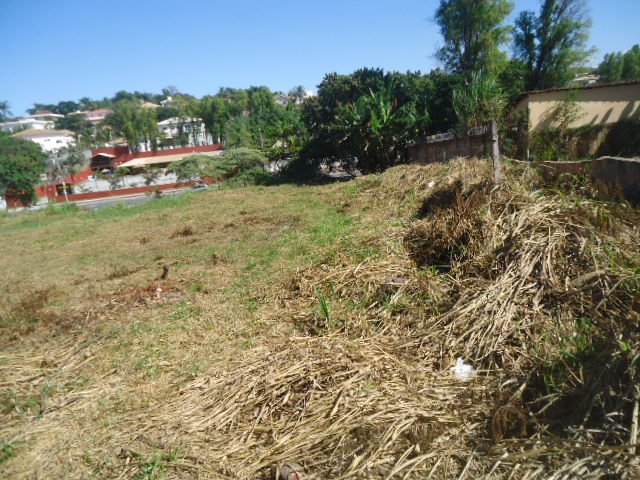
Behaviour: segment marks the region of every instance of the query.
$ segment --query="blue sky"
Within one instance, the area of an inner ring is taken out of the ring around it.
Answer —
[[[182,91],[198,96],[215,93],[220,86],[241,87],[265,84],[274,90],[286,91],[299,84],[313,90],[327,72],[347,73],[364,66],[404,71],[413,70],[428,71],[437,65],[432,55],[440,41],[437,27],[431,20],[439,0],[326,0],[318,1],[258,0],[238,1],[196,0],[169,1],[161,0],[0,0],[0,43],[3,47],[0,74],[0,100],[8,100],[14,114],[20,115],[34,103],[56,103],[62,100],[77,100],[81,97],[102,98],[119,90],[159,92],[164,86],[175,85]],[[637,28],[640,15],[640,0],[588,0],[593,20],[591,43],[599,49],[594,64],[607,52],[627,50],[640,40]],[[524,9],[538,10],[539,0],[516,0],[515,14]]]

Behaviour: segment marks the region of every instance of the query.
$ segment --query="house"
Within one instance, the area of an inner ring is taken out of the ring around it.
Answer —
[[[294,98],[284,94],[280,93],[275,95],[275,102],[281,106],[285,106],[291,103],[295,103],[295,99]]]
[[[206,145],[212,143],[212,139],[206,130],[204,124],[201,119],[197,118],[187,117],[182,118],[176,117],[172,117],[157,123],[158,127],[168,142],[174,144],[186,144],[186,146]]]
[[[529,133],[555,127],[555,112],[570,93],[575,92],[576,118],[568,127],[575,128],[591,125],[604,125],[613,124],[621,120],[630,119],[640,119],[640,80],[610,83],[596,83],[576,87],[554,88],[523,93],[517,101],[516,110],[528,112],[528,123]]]
[[[596,74],[587,74],[585,75],[577,76],[569,82],[569,87],[577,87],[590,85],[594,84],[598,82],[600,78],[600,76]]]
[[[75,144],[75,139],[72,132],[67,130],[41,129],[28,129],[17,132],[11,136],[15,138],[19,138],[32,141],[40,145],[43,151],[47,153],[56,153],[62,148]]]
[[[64,115],[56,114],[50,111],[40,111],[31,115],[25,116],[9,121],[0,123],[0,130],[6,131],[11,133],[29,129],[39,130],[46,129],[54,129],[54,124],[56,119],[65,117]]]
[[[90,167],[93,171],[112,170],[116,168],[142,169],[148,166],[163,168],[174,162],[181,160],[186,157],[194,154],[211,156],[220,155],[222,152],[222,144],[217,144],[213,145],[209,145],[179,148],[155,151],[134,153],[130,153],[128,147],[117,147],[93,149]]]
[[[94,124],[94,125],[105,120],[106,118],[113,111],[110,109],[95,109],[97,110],[85,111],[79,111],[70,113],[69,115],[80,115],[86,120]]]
[[[28,117],[24,117],[18,119],[0,123],[0,130],[11,133],[29,129],[39,130],[50,129],[54,129],[54,121],[35,119]]]
[[[38,111],[31,115],[27,117],[22,117],[25,118],[30,118],[40,120],[45,120],[54,121],[57,119],[64,118],[64,115],[60,114],[57,114],[51,111],[47,110],[42,110],[44,111]]]

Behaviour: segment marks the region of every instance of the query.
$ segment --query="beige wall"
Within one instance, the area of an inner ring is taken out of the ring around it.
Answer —
[[[609,124],[614,123],[622,119],[640,119],[640,83],[635,84],[585,89],[577,89],[578,101],[580,108],[579,118],[570,126],[576,128],[584,125]],[[516,108],[518,111],[529,107],[529,130],[533,131],[548,128],[554,126],[553,111],[565,98],[570,91],[554,91],[529,94],[519,102]]]

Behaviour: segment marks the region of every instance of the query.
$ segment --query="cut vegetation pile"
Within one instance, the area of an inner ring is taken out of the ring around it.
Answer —
[[[545,183],[528,167],[507,165],[504,183],[496,188],[488,162],[459,160],[447,164],[396,167],[382,174],[322,187],[277,187],[205,192],[186,205],[114,219],[113,231],[129,231],[146,241],[124,239],[111,248],[136,249],[139,259],[114,266],[83,290],[76,274],[39,286],[33,298],[18,293],[37,277],[10,284],[2,303],[4,352],[0,357],[0,385],[3,389],[0,470],[15,478],[256,478],[327,478],[398,479],[523,478],[638,478],[637,452],[639,400],[637,364],[640,357],[640,214],[628,205],[598,202]],[[51,224],[18,230],[34,246],[56,232]],[[451,369],[459,357],[476,369],[471,378],[458,378]],[[8,218],[0,227],[13,234],[17,220]],[[99,261],[85,260],[85,269],[100,271]],[[93,222],[79,213],[64,222]],[[157,216],[176,214],[170,225]],[[59,318],[70,303],[69,320]]]

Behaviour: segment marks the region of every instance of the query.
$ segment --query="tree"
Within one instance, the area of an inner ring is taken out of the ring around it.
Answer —
[[[288,95],[294,99],[296,103],[300,102],[304,99],[306,95],[306,91],[302,85],[298,85],[290,90]]]
[[[630,50],[625,53],[617,52],[606,54],[603,60],[595,72],[600,76],[599,82],[610,82],[636,80],[640,79],[640,45],[634,45]]]
[[[229,120],[229,113],[227,107],[227,102],[218,96],[206,96],[201,99],[200,105],[199,116],[202,120],[207,131],[216,142],[220,143],[225,135],[227,123]]]
[[[472,127],[481,125],[493,120],[497,120],[501,115],[504,105],[504,97],[496,79],[488,75],[482,71],[472,72],[470,77],[465,84],[453,90],[452,99],[455,111],[458,116],[461,127]]]
[[[10,110],[10,106],[8,102],[9,101],[0,101],[0,121],[5,121],[9,119],[13,114]]]
[[[500,66],[506,59],[506,53],[500,49],[508,40],[511,27],[504,25],[505,20],[512,10],[514,5],[510,0],[441,0],[435,15],[435,22],[439,25],[441,33],[444,39],[444,45],[437,51],[436,56],[443,64],[447,71],[465,74],[481,69],[492,75],[498,72]]]
[[[79,104],[73,101],[63,101],[59,102],[53,112],[63,115],[67,115],[70,113],[78,111],[80,108]]]
[[[340,136],[339,141],[351,154],[359,160],[358,166],[365,172],[370,172],[389,167],[398,161],[403,154],[406,141],[416,136],[416,104],[411,100],[404,102],[399,101],[395,92],[397,79],[389,76],[383,88],[375,92],[371,90],[366,94],[362,95],[356,102],[343,106],[337,120],[337,124],[334,128]]]
[[[39,145],[33,142],[11,137],[8,133],[0,132],[0,178],[0,195],[19,200],[26,206],[33,203],[35,196],[35,190],[34,185],[39,181],[39,177],[45,170],[45,161],[47,157]]]
[[[139,100],[121,100],[116,105],[113,112],[105,119],[105,123],[121,134],[127,141],[130,149],[134,152],[139,151],[141,140],[155,149],[156,148],[159,135],[155,109],[144,108]]]
[[[576,69],[584,65],[593,51],[586,48],[591,22],[588,17],[584,0],[542,0],[540,13],[537,17],[533,11],[524,11],[516,18],[513,48],[515,57],[526,64],[527,74],[526,88],[531,90],[565,86],[573,77]]]
[[[176,174],[179,180],[184,180],[189,181],[198,180],[208,177],[220,178],[221,177],[228,179],[249,171],[257,167],[263,169],[268,159],[258,151],[246,148],[229,149],[221,155],[212,156],[202,155],[192,155],[173,163],[168,167],[168,171]]]
[[[89,128],[93,128],[93,124],[87,120],[81,115],[68,115],[68,116],[61,118],[55,120],[55,129],[63,129],[70,130],[77,133]]]

